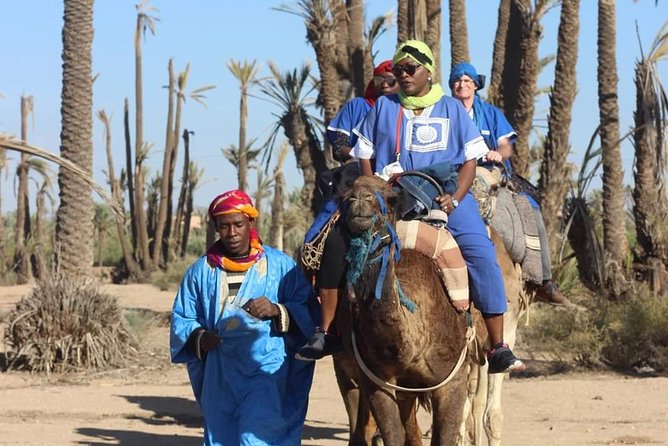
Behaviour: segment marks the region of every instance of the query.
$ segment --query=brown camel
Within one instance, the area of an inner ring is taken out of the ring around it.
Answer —
[[[385,446],[422,445],[421,433],[416,421],[417,399],[433,411],[431,445],[453,445],[475,440],[481,433],[481,425],[492,425],[490,420],[481,421],[485,415],[480,383],[486,383],[486,377],[478,378],[479,374],[486,373],[486,367],[479,368],[482,346],[486,333],[481,319],[476,321],[478,343],[470,342],[467,354],[467,326],[465,318],[451,306],[433,261],[416,251],[403,249],[398,262],[393,261],[395,250],[393,227],[395,222],[392,210],[397,196],[384,181],[376,177],[362,177],[356,181],[348,196],[347,223],[352,233],[362,235],[352,242],[355,250],[367,248],[366,258],[350,264],[348,298],[342,301],[337,319],[344,341],[345,351],[334,358],[337,379],[348,412],[351,430],[350,445],[371,445],[376,431],[375,418]],[[495,243],[509,294],[517,294],[519,283],[516,271],[501,243]],[[467,430],[463,421],[465,414],[469,421]],[[467,385],[468,376],[474,379]]]

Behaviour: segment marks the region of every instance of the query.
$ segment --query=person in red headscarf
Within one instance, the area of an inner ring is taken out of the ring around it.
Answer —
[[[334,159],[342,163],[351,158],[349,154],[357,139],[352,130],[359,124],[375,102],[378,97],[385,95],[397,93],[399,88],[396,78],[392,72],[392,60],[385,60],[375,67],[372,78],[367,85],[363,98],[356,97],[347,102],[327,127],[327,137],[332,146]]]
[[[303,344],[313,331],[319,316],[311,286],[290,256],[262,243],[254,226],[258,213],[249,196],[237,189],[218,195],[210,204],[208,214],[220,237],[185,273],[173,305],[170,332],[170,349],[172,362],[186,363],[194,394],[204,416],[204,444],[212,446],[235,445],[300,445],[314,365],[295,360],[296,347]]]
[[[345,163],[350,160],[349,154],[357,139],[352,130],[362,121],[379,96],[397,93],[399,87],[392,70],[392,60],[385,60],[375,67],[372,78],[368,84],[363,98],[357,97],[347,102],[327,128],[327,137],[332,145],[334,159],[345,164],[322,175],[320,179],[320,191],[327,202],[315,220],[313,225],[306,235],[305,242],[316,236],[322,228],[320,224],[331,218],[338,205],[338,198],[352,183],[359,175],[358,164],[353,162]],[[337,224],[329,232],[324,246],[319,270],[314,273],[320,299],[322,320],[307,344],[297,351],[296,358],[306,361],[316,360],[341,349],[341,342],[334,322],[340,291],[344,285],[346,266],[345,257],[350,237],[343,225]]]

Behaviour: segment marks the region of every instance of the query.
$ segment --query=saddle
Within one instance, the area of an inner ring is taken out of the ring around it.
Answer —
[[[542,271],[541,250],[535,214],[529,200],[506,180],[498,168],[489,169],[479,165],[476,169],[476,177],[471,188],[474,196],[478,202],[481,215],[486,224],[499,234],[512,260],[522,267],[522,280],[539,284],[542,283]]]

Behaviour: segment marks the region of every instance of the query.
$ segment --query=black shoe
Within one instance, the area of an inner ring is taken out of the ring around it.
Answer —
[[[487,353],[487,359],[489,363],[489,374],[517,372],[526,370],[526,366],[520,359],[516,358],[512,351],[506,343],[500,343],[492,347],[494,348]]]
[[[296,359],[304,361],[314,361],[331,354],[336,353],[342,350],[341,337],[326,333],[319,328],[318,327],[306,345],[301,347],[295,355]]]

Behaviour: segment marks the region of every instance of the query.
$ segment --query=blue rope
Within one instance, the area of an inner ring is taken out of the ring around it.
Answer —
[[[417,307],[416,303],[411,300],[411,299],[407,297],[400,285],[398,278],[396,281],[396,285],[400,300],[401,304],[405,306],[411,313],[415,313],[417,311]]]

